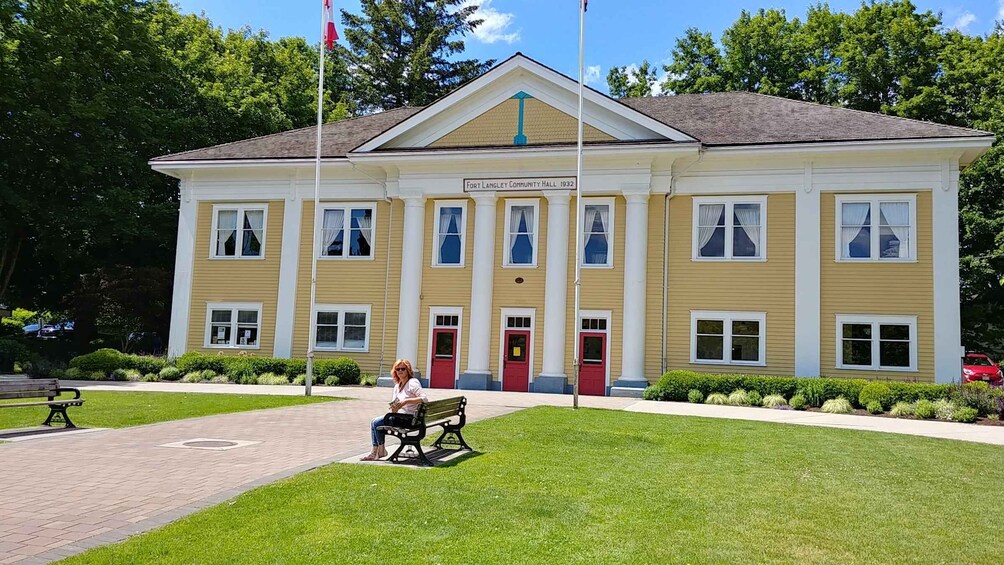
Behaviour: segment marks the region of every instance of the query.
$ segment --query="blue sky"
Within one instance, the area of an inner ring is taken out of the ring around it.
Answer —
[[[689,2],[666,0],[592,0],[586,20],[586,49],[587,83],[606,91],[605,77],[611,67],[635,64],[647,59],[652,62],[665,62],[676,40],[689,26],[712,32],[715,38],[736,19],[741,9],[784,8],[790,17],[804,18],[806,7],[816,0],[709,0]],[[504,59],[518,51],[571,76],[576,77],[578,29],[577,0],[480,0],[480,8],[485,24],[467,42],[467,54],[482,59]],[[217,26],[234,29],[248,24],[255,29],[265,29],[274,37],[294,35],[316,38],[319,32],[321,0],[179,0],[182,11],[206,14]],[[1004,18],[1004,0],[945,0],[941,2],[913,0],[920,9],[942,12],[945,27],[956,27],[973,34],[984,34],[992,30],[995,20]],[[860,4],[860,0],[829,0],[831,10],[854,11]],[[359,12],[359,0],[333,0],[335,8]]]

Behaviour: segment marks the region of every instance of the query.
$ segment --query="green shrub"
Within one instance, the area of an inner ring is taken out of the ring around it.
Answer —
[[[126,369],[120,368],[112,371],[109,376],[111,380],[116,381],[126,381],[128,373]]]
[[[763,399],[761,394],[755,390],[752,390],[747,393],[747,399],[748,405],[753,406],[761,406]]]
[[[788,404],[785,397],[779,394],[773,394],[765,396],[762,400],[761,405],[768,408],[774,408],[780,406],[784,406]]]
[[[837,397],[839,398],[826,400],[820,408],[822,412],[834,414],[850,414],[853,410],[853,406],[846,398],[842,397]]]
[[[199,371],[211,370],[218,374],[226,373],[227,369],[227,364],[223,356],[213,356],[197,352],[188,352],[179,357],[176,361],[176,366],[184,373]]]
[[[858,398],[859,405],[867,407],[874,402],[878,402],[883,409],[892,405],[890,401],[892,396],[891,390],[885,383],[879,382],[870,382],[862,388]]]
[[[130,367],[140,371],[145,374],[148,373],[159,373],[160,370],[167,366],[167,362],[166,359],[160,357],[128,355],[128,357],[131,363]]]
[[[817,407],[821,406],[826,401],[826,388],[821,379],[814,379],[810,378],[798,383],[797,390],[799,395],[804,398],[807,405]]]
[[[211,369],[207,369],[202,371],[202,381],[210,381],[219,375],[217,372]]]
[[[84,372],[91,372],[100,371],[106,375],[113,373],[117,369],[124,369],[132,367],[132,361],[129,356],[114,349],[105,348],[83,355],[72,358],[70,362],[70,368],[78,368]]]
[[[239,384],[246,385],[254,385],[259,383],[258,376],[254,374],[244,375],[238,378],[235,382]]]
[[[360,384],[369,387],[376,386],[378,382],[378,378],[376,375],[368,374],[360,376]]]
[[[53,361],[43,358],[36,358],[31,362],[26,361],[24,369],[29,376],[35,378],[44,378],[48,377],[55,378],[63,378],[62,375],[65,371],[65,364],[58,361]]]
[[[750,404],[746,390],[738,389],[740,390],[733,391],[728,397],[728,404],[735,406],[747,406]]]
[[[15,362],[25,362],[30,360],[32,356],[31,352],[27,346],[15,339],[3,338],[0,341],[0,357],[6,357]]]
[[[798,391],[806,398],[808,405],[820,407],[825,401],[842,397],[853,405],[858,400],[861,391],[869,382],[861,379],[806,378],[799,380]]]
[[[942,398],[948,398],[953,385],[945,384],[909,383],[905,382],[889,382],[885,384],[890,388],[890,394],[889,403],[894,404],[897,402],[904,402],[913,403],[919,400],[924,399],[932,401]]]
[[[871,414],[879,414],[883,413],[883,405],[877,400],[871,400],[866,406],[866,410]]]
[[[279,375],[272,373],[264,373],[258,377],[258,384],[265,385],[284,385],[289,384],[289,380],[285,374]]]
[[[890,410],[890,414],[895,417],[908,417],[914,415],[914,405],[910,403],[901,401],[893,405],[892,409]]]
[[[999,389],[992,389],[988,383],[980,381],[971,383],[962,384],[952,388],[949,397],[960,407],[969,407],[977,410],[978,415],[985,415],[997,412],[999,402],[998,398],[1003,392]]]
[[[298,375],[306,373],[306,359],[286,359],[286,375],[290,377],[294,377]]]
[[[340,384],[340,380],[338,376],[334,375],[330,375],[324,379],[324,385],[329,386],[337,386]]]
[[[936,419],[948,421],[952,420],[956,409],[955,404],[949,400],[945,399],[939,399],[934,402],[935,412]]]
[[[333,376],[337,378],[337,383],[344,385],[351,385],[359,383],[361,372],[359,365],[352,359],[343,357],[329,360],[315,360],[314,366],[314,370],[317,382],[323,382],[327,383],[328,378]]]
[[[80,369],[75,367],[71,367],[65,371],[62,378],[70,380],[79,380],[83,379],[83,375]]]
[[[699,390],[695,389],[691,389],[688,393],[688,402],[695,403],[703,403],[704,399],[703,393]]]
[[[98,381],[107,380],[107,375],[102,371],[92,371],[84,373],[83,372],[84,380],[89,380]]]
[[[705,404],[718,405],[725,405],[729,404],[729,397],[722,393],[714,393],[707,395],[705,400]]]
[[[792,396],[788,404],[795,410],[803,410],[807,407],[808,403],[805,397],[801,394],[797,394]]]
[[[1000,415],[996,413],[986,415],[986,419],[990,421],[1000,421]]]
[[[976,421],[979,414],[975,408],[969,407],[961,407],[954,411],[954,420],[957,422],[968,423],[972,423]]]
[[[179,368],[171,366],[162,368],[159,374],[160,379],[164,381],[175,381],[180,380],[183,375],[183,373]]]
[[[158,373],[149,373],[144,376],[142,380],[145,382],[159,382],[161,379]]]
[[[226,375],[218,375],[214,377],[208,382],[214,384],[228,384],[232,382]]]
[[[300,386],[305,386],[306,376],[305,372],[300,374],[296,375],[297,376],[293,379],[292,384]]]
[[[195,383],[202,382],[203,371],[192,371],[185,374],[182,379],[182,382],[191,383]]]
[[[139,371],[135,369],[126,369],[125,372],[125,381],[136,382],[142,381],[144,375]]]
[[[921,419],[930,419],[936,416],[936,409],[934,404],[932,401],[925,399],[919,399],[914,406],[914,412],[915,416]]]

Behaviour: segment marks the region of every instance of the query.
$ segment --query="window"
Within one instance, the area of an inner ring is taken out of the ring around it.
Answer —
[[[267,211],[267,206],[263,204],[257,205],[227,206],[214,206],[213,231],[211,258],[261,258],[264,254],[265,230]]]
[[[867,196],[837,196],[837,261],[879,260],[883,261],[914,260],[916,256],[915,228],[916,224],[915,207],[915,195]]]
[[[581,321],[581,330],[590,331],[607,331],[607,318],[583,318]]]
[[[371,307],[367,305],[317,305],[315,314],[314,335],[316,349],[328,351],[353,351],[364,352],[368,351],[369,326]]]
[[[743,312],[724,312],[692,311],[691,316],[692,333],[691,350],[691,363],[699,363],[749,365],[765,365],[765,313]]]
[[[837,368],[874,370],[917,371],[916,316],[861,316],[837,315]]]
[[[613,263],[612,236],[613,204],[614,200],[606,198],[592,198],[584,200],[583,229],[583,266],[599,266],[610,267]]]
[[[261,321],[261,304],[209,304],[207,308],[207,330],[205,346],[212,348],[238,348],[259,349],[259,344]]]
[[[334,258],[373,258],[375,206],[371,205],[342,206],[324,205],[321,209],[320,253],[321,257]]]
[[[505,226],[507,236],[507,247],[504,265],[509,266],[536,266],[537,253],[538,201],[534,200],[507,200]]]
[[[693,260],[764,260],[766,256],[766,196],[749,198],[694,198],[693,235]]]
[[[465,236],[466,202],[460,201],[438,201],[435,206],[436,230],[435,249],[433,255],[433,266],[463,266],[465,261]]]

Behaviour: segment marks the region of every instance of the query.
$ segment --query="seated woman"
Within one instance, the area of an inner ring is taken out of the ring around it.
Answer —
[[[391,413],[407,414],[414,416],[417,412],[419,404],[428,401],[420,382],[415,376],[411,363],[407,360],[399,359],[393,364],[392,375],[394,382],[392,401],[390,405]],[[386,415],[372,419],[371,428],[372,452],[360,460],[369,461],[382,459],[388,455],[385,446],[386,433],[377,429],[385,424]]]

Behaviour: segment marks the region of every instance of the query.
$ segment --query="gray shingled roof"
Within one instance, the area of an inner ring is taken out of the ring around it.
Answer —
[[[718,146],[820,142],[992,136],[988,132],[810,103],[751,93],[733,92],[622,99],[623,104],[696,138],[705,146]],[[159,157],[153,161],[313,158],[315,154],[315,126]],[[344,157],[348,152],[417,113],[423,108],[410,107],[392,110],[324,125],[322,129],[322,157]]]

